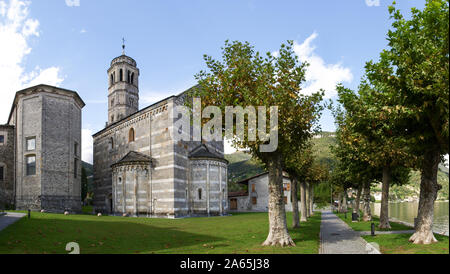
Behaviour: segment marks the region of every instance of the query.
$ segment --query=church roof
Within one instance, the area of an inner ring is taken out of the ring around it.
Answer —
[[[166,101],[173,98],[180,98],[184,96],[194,89],[198,88],[199,85],[196,85],[177,95],[168,96],[168,97],[150,105],[140,110],[113,123],[106,126],[105,128],[94,134],[91,136],[95,137],[108,130],[115,127],[116,126],[122,124],[123,122],[133,118],[140,115],[150,109],[158,107],[160,105]]]
[[[150,156],[137,152],[133,151],[131,151],[127,154],[120,160],[114,164],[113,165],[113,166],[117,165],[121,165],[129,163],[151,163],[151,159],[152,160]]]
[[[13,102],[8,120],[8,124],[9,123],[12,117],[13,112],[18,102],[20,94],[21,95],[25,95],[36,92],[37,93],[41,92],[45,92],[57,94],[61,94],[73,97],[75,101],[79,104],[80,108],[84,108],[85,104],[84,102],[76,91],[66,89],[58,87],[48,85],[44,84],[40,84],[38,85],[26,88],[16,92],[15,97]]]
[[[191,151],[189,155],[189,158],[192,158],[197,159],[202,158],[217,159],[228,162],[228,161],[221,156],[214,153],[209,150],[205,144],[203,144],[199,146]]]

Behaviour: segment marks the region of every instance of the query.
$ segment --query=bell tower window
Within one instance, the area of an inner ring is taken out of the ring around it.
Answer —
[[[119,72],[119,76],[121,83],[123,80],[123,71],[121,68]]]

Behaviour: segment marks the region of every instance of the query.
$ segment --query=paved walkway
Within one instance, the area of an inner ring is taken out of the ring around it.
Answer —
[[[14,213],[8,212],[6,215],[0,216],[0,231],[1,231],[10,225],[14,223],[19,220],[27,214],[19,213]]]
[[[323,211],[320,232],[320,239],[321,241],[319,254],[381,254],[369,244],[362,238],[361,238],[359,233],[353,230],[343,221],[337,216],[330,211]]]

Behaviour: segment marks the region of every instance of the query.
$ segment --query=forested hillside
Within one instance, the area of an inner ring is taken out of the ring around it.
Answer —
[[[229,161],[228,172],[229,191],[234,191],[241,190],[243,187],[234,183],[252,176],[256,175],[265,171],[262,164],[252,159],[250,155],[243,152],[236,152],[236,153],[225,155],[225,158]],[[335,141],[335,132],[324,132],[314,138],[313,139],[315,153],[319,162],[327,164],[331,169],[334,166],[335,160],[331,152],[330,147]],[[420,191],[420,172],[412,170],[409,184],[402,186],[392,186],[390,193],[391,200],[401,200],[418,198]],[[440,169],[438,173],[438,182],[442,185],[442,189],[438,194],[438,199],[443,200],[449,200],[449,171],[447,167],[440,165]],[[373,192],[381,191],[381,186],[373,188]],[[327,187],[325,187],[324,192],[327,191]]]

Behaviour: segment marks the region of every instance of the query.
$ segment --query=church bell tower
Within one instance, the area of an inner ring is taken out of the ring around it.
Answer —
[[[108,94],[108,126],[138,111],[139,109],[139,84],[138,80],[139,76],[139,71],[135,60],[125,55],[125,44],[122,45],[123,50],[122,55],[113,59],[110,67],[108,70],[109,83]]]

